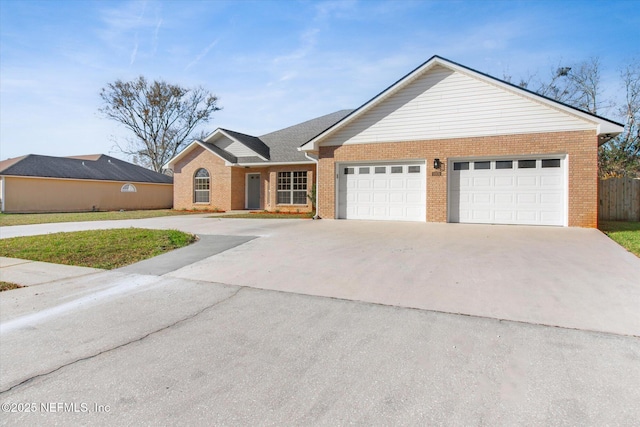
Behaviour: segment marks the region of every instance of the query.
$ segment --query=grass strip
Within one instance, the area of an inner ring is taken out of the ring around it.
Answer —
[[[2,281],[0,281],[0,292],[7,291],[15,289],[24,287],[24,286],[13,283]]]
[[[0,240],[0,256],[77,266],[81,266],[104,269],[114,269],[156,256],[161,254],[187,245],[195,241],[196,236],[175,230],[155,230],[136,228],[96,230],[74,232],[68,232],[3,239]]]
[[[613,240],[640,258],[640,222],[610,221],[600,221],[599,228],[602,231]]]
[[[111,220],[140,219],[198,213],[205,213],[207,212],[180,211],[169,209],[162,209],[158,210],[115,211],[101,212],[58,213],[11,214],[0,213],[0,226],[28,225],[46,223],[96,221]]]

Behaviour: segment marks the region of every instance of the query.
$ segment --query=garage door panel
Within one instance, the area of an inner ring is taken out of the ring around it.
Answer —
[[[422,195],[419,193],[407,193],[406,196],[406,202],[411,203],[418,204],[422,202],[423,200]]]
[[[541,187],[546,188],[560,188],[563,182],[563,180],[562,176],[542,176],[541,179]]]
[[[564,225],[566,221],[566,191],[565,176],[566,158],[543,162],[539,156],[536,160],[533,156],[521,162],[516,159],[469,160],[465,159],[450,165],[449,188],[449,220],[453,222]],[[542,168],[544,164],[557,166]]]
[[[513,187],[514,185],[514,177],[496,177],[494,183],[495,187]]]
[[[514,201],[514,195],[510,193],[496,193],[494,199],[496,204],[512,204]]]
[[[388,201],[388,194],[386,193],[374,193],[373,198],[374,203],[387,203]]]
[[[417,217],[422,214],[422,209],[418,207],[407,207],[406,210],[406,216],[411,217]]]
[[[472,203],[477,204],[487,204],[491,203],[491,194],[489,193],[476,193],[471,195],[472,197]]]
[[[374,219],[424,221],[426,214],[426,169],[424,163],[415,163],[399,164],[377,164],[346,166],[339,167],[338,198],[338,217],[350,219]],[[357,185],[350,185],[351,181],[356,181]]]
[[[356,209],[356,213],[359,215],[364,216],[371,216],[371,207],[367,206],[358,206]]]
[[[538,180],[536,176],[520,176],[516,177],[516,185],[519,187],[536,187],[538,184]]]
[[[498,221],[502,221],[509,222],[513,221],[514,217],[514,215],[513,211],[506,211],[496,210],[495,213],[495,219]]]
[[[471,217],[473,220],[480,221],[489,221],[491,218],[491,211],[488,209],[482,210],[484,209],[474,209],[471,213]]]
[[[389,196],[389,202],[392,204],[396,204],[405,202],[404,201],[404,194],[397,192],[395,193],[390,193]]]
[[[561,193],[545,193],[541,195],[541,203],[544,204],[554,204],[554,205],[561,202],[563,198]]]
[[[520,205],[525,204],[534,204],[538,203],[538,194],[536,193],[518,193],[516,196],[517,203]]]
[[[400,206],[391,206],[390,208],[389,206],[389,211],[391,218],[399,218],[403,216],[404,214],[404,208]]]
[[[375,206],[373,209],[373,215],[376,216],[386,216],[388,215],[388,211],[387,207],[383,206]]]
[[[476,188],[481,187],[491,187],[492,182],[490,177],[474,177],[471,182],[471,185]]]
[[[404,188],[405,184],[405,181],[401,179],[390,179],[389,183],[389,187],[393,189],[400,189]]]
[[[541,214],[541,219],[543,223],[548,224],[553,224],[562,219],[558,213],[559,212],[551,211],[542,211]]]
[[[420,179],[407,179],[406,182],[406,188],[409,189],[415,190],[416,189],[421,189],[423,185],[423,181]]]

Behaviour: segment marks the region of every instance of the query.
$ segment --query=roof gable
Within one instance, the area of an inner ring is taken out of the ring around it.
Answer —
[[[398,81],[331,128],[304,144],[301,150],[316,151],[319,145],[334,145],[467,137],[519,133],[528,133],[594,129],[600,134],[604,132],[614,134],[622,131],[621,125],[562,104],[439,57],[434,57]]]
[[[218,145],[237,157],[249,157],[256,155],[264,160],[269,160],[270,156],[270,149],[260,138],[245,134],[225,129],[220,129],[221,133],[227,136],[227,139],[240,144],[247,148],[250,152],[247,153],[246,150],[236,153],[231,150],[231,146],[227,144],[225,147]]]
[[[303,152],[298,151],[298,147],[306,141],[322,132],[353,111],[354,110],[342,110],[316,118],[273,132],[257,137],[225,129],[220,128],[213,132],[203,141],[196,140],[171,159],[164,167],[173,168],[177,162],[199,145],[226,161],[228,165],[245,165],[287,163],[309,163],[310,161]]]

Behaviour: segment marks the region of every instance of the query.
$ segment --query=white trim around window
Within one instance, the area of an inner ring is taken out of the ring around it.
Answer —
[[[193,184],[193,203],[199,203],[206,204],[210,203],[210,175],[208,171],[204,168],[200,168],[194,173]]]
[[[285,172],[278,172],[277,179],[277,205],[307,205],[307,190],[308,186],[307,171],[287,171]]]

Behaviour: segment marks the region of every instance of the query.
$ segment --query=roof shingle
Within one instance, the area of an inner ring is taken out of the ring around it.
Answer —
[[[18,159],[10,159],[0,162],[0,175],[58,178],[117,181],[149,183],[165,183],[169,184],[173,182],[173,178],[163,174],[105,155],[99,155],[96,160],[90,160],[90,156],[78,156],[78,158],[45,156],[31,154]]]

